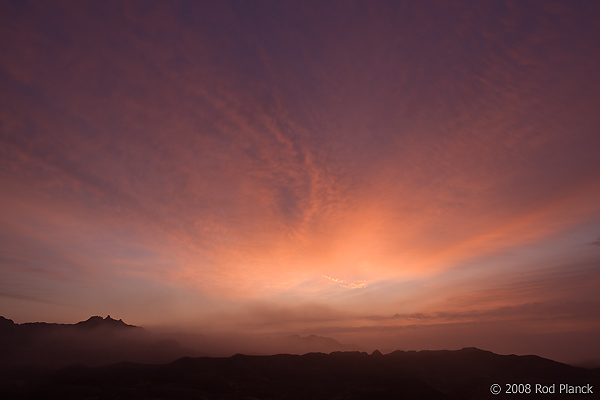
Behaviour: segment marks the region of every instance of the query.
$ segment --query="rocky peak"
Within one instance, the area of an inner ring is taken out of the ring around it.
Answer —
[[[125,328],[134,327],[133,325],[129,325],[123,322],[121,318],[118,320],[111,318],[109,314],[105,319],[100,316],[91,316],[88,320],[79,322],[75,326],[79,326],[92,329],[101,327],[116,328],[121,327]]]

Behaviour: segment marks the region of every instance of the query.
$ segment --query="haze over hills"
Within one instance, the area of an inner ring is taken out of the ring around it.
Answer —
[[[76,363],[82,363],[86,365],[100,365],[123,361],[150,362],[167,362],[185,355],[196,354],[188,349],[183,349],[178,342],[155,336],[143,328],[127,324],[120,319],[116,320],[109,316],[105,318],[94,316],[86,320],[73,324],[61,324],[40,322],[16,324],[11,320],[0,316],[0,349],[4,355],[0,362],[0,366],[4,367],[17,365],[22,366],[38,366],[52,368],[57,368]]]
[[[304,336],[292,335],[265,338],[256,336],[237,334],[211,335],[175,332],[157,333],[109,317],[92,316],[88,319],[74,324],[63,324],[39,322],[16,324],[11,320],[0,316],[0,349],[4,355],[0,365],[16,365],[29,366],[34,365],[52,368],[57,368],[77,363],[89,366],[96,366],[124,361],[146,363],[166,363],[185,356],[229,356],[236,353],[253,354],[263,354],[323,352],[328,353],[334,351],[361,350],[358,346],[343,344],[332,338],[313,335]]]
[[[553,390],[565,399],[590,398],[600,389],[600,370],[576,367],[535,356],[500,355],[475,348],[466,348],[455,351],[395,351],[385,355],[380,352],[339,351],[303,352],[306,348],[335,348],[345,350],[351,347],[331,338],[295,335],[271,339],[271,346],[262,345],[265,352],[286,348],[290,354],[266,355],[235,355],[228,357],[199,357],[199,340],[205,339],[204,348],[214,345],[216,339],[201,335],[179,335],[185,346],[171,336],[156,335],[142,328],[112,318],[95,316],[75,324],[31,323],[18,324],[0,316],[0,341],[1,361],[0,396],[7,398],[86,398],[239,399],[243,398],[296,399],[393,399],[477,399],[490,397],[490,385],[500,383],[503,394],[511,383],[529,384],[529,398],[548,398],[548,394],[536,393],[536,385]],[[559,385],[570,385],[592,393],[567,393],[568,387]],[[247,348],[259,349],[258,343],[248,343]]]

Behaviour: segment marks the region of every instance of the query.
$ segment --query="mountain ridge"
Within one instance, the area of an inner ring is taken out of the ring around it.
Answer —
[[[180,345],[177,340],[165,339],[141,328],[110,317],[94,316],[74,324],[30,323],[17,324],[4,317],[0,318],[0,397],[22,399],[47,398],[162,398],[166,399],[197,398],[241,399],[246,398],[295,399],[369,399],[472,400],[491,397],[490,386],[498,383],[505,391],[505,385],[513,383],[549,385],[564,383],[595,386],[600,392],[600,370],[576,367],[534,355],[501,355],[474,347],[465,347],[459,350],[396,350],[384,354],[377,349],[369,353],[362,351],[316,351],[293,354],[256,355],[238,354],[228,357],[198,357],[198,352]],[[292,335],[281,338],[285,344],[297,344],[290,349],[302,349],[304,344],[345,349],[336,339],[312,335],[306,336]],[[547,395],[532,393],[527,399],[547,399]],[[591,398],[584,395],[567,395],[564,399]]]
[[[87,320],[78,322],[73,324],[54,323],[44,322],[34,322],[16,323],[11,319],[1,316],[0,317],[0,328],[24,326],[49,327],[82,327],[89,328],[110,327],[133,328],[144,329],[134,325],[127,324],[121,320],[123,319],[116,320],[107,315],[104,319],[100,316],[90,316]]]
[[[476,348],[464,348],[460,350],[395,351],[389,354],[357,352],[308,353],[301,355],[284,354],[265,356],[256,356],[239,354],[229,357],[183,357],[166,364],[144,364],[125,362],[96,367],[73,365],[51,372],[28,377],[24,376],[17,377],[30,383],[21,387],[0,381],[4,393],[19,398],[36,398],[43,393],[45,398],[59,398],[76,390],[80,397],[115,398],[197,398],[240,399],[244,398],[295,399],[390,399],[395,398],[427,400],[472,400],[492,397],[489,387],[498,383],[504,389],[507,384],[522,383],[550,385],[560,383],[600,388],[600,371],[580,368],[535,356],[500,355]],[[548,395],[532,392],[527,399],[546,399]],[[593,398],[582,394],[562,396],[566,399]]]

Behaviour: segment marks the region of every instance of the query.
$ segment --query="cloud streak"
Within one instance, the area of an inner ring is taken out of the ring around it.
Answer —
[[[341,280],[324,275],[322,276],[331,282],[335,283],[344,288],[353,289],[367,288],[367,283],[363,281],[353,282],[350,283],[343,280]]]

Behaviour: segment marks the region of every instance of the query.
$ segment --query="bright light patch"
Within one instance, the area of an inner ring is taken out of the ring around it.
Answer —
[[[337,284],[342,287],[350,289],[357,289],[366,288],[368,284],[364,281],[351,282],[350,284],[349,282],[342,280],[336,279],[332,277],[325,275],[322,276],[327,279],[329,279],[328,280]]]

